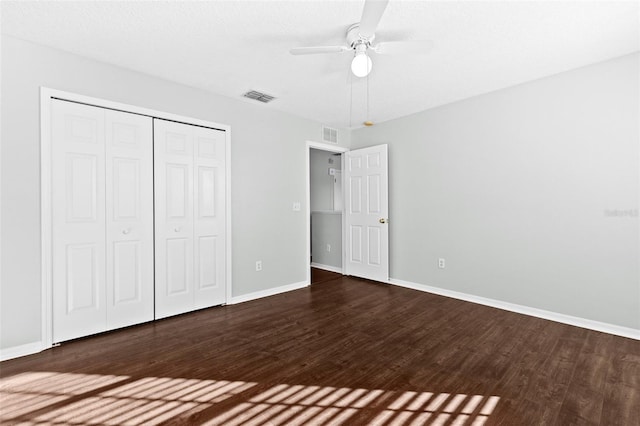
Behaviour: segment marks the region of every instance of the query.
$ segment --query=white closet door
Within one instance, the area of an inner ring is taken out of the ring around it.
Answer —
[[[225,178],[225,131],[199,127],[193,127],[194,143],[194,258],[195,272],[194,276],[195,308],[197,309],[225,303],[225,191],[226,187]]]
[[[52,196],[53,308],[53,341],[58,342],[104,331],[106,324],[105,284],[105,158],[104,109],[64,101],[52,100]]]
[[[144,116],[109,110],[105,110],[106,126],[106,288],[107,314],[107,329],[113,329],[152,320],[154,316],[153,225],[153,161],[152,118]]]
[[[161,318],[193,310],[194,300],[193,267],[193,147],[192,127],[183,124],[154,119],[154,167],[156,219],[155,233],[156,243],[156,256],[155,317]]]
[[[165,120],[154,119],[154,136],[156,240],[156,319],[225,303],[225,180],[225,142],[224,132]]]

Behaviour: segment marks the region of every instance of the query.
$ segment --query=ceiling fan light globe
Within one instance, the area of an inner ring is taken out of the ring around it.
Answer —
[[[372,68],[372,63],[371,59],[364,53],[357,53],[353,59],[351,65],[351,69],[353,73],[356,77],[363,77],[367,76],[370,72]]]

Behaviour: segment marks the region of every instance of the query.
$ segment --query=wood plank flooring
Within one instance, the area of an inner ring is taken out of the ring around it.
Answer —
[[[214,308],[70,342],[42,353],[0,363],[0,424],[110,425],[149,424],[288,425],[298,424],[393,425],[640,425],[640,342],[407,289],[315,270],[313,286],[303,289],[236,305]]]
[[[317,284],[322,282],[329,281],[343,277],[341,274],[316,268],[311,268],[311,284]]]

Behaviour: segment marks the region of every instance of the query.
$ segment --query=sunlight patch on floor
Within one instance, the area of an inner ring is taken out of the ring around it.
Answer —
[[[141,379],[133,379],[127,376],[109,376],[86,374],[37,372],[39,373],[26,373],[0,381],[0,423],[10,422],[23,424],[114,425],[148,425],[157,424],[188,412],[192,414],[202,410],[253,387],[255,383],[191,379],[183,379],[146,377]]]
[[[494,411],[500,398],[493,396],[424,392],[279,384],[269,387],[253,382],[157,377],[134,378],[127,376],[42,372],[30,372],[0,380],[0,423],[32,425],[155,425],[171,419],[195,417],[198,424],[236,426],[325,424],[336,425],[348,424],[351,419],[366,417],[368,423],[374,425],[483,425]]]
[[[275,386],[209,421],[204,424],[211,425],[238,426],[243,425],[261,425],[348,424],[348,419],[366,409],[377,414],[370,419],[369,424],[376,425],[483,425],[492,413],[499,400],[498,396],[488,396],[407,391],[407,392],[294,385],[282,385]],[[381,406],[376,401],[384,397],[385,405]]]

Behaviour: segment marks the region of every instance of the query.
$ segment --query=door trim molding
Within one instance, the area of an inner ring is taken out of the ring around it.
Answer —
[[[51,174],[51,99],[58,99],[141,115],[221,130],[225,131],[226,171],[225,205],[226,215],[225,234],[226,244],[226,274],[225,299],[227,304],[231,303],[232,295],[232,274],[231,179],[231,127],[227,125],[137,106],[40,86],[40,159],[41,173],[40,177],[41,193],[41,290],[42,294],[41,303],[41,351],[52,347],[52,245]]]
[[[306,266],[306,283],[311,285],[311,226],[310,185],[310,150],[313,149],[343,154],[349,151],[348,148],[312,141],[306,141],[305,159],[306,169],[306,184],[305,188],[306,192],[306,254],[305,262]],[[344,271],[345,252],[344,248],[345,244],[344,225],[344,204],[343,202],[342,221],[343,225],[342,230],[342,257],[343,269]]]

